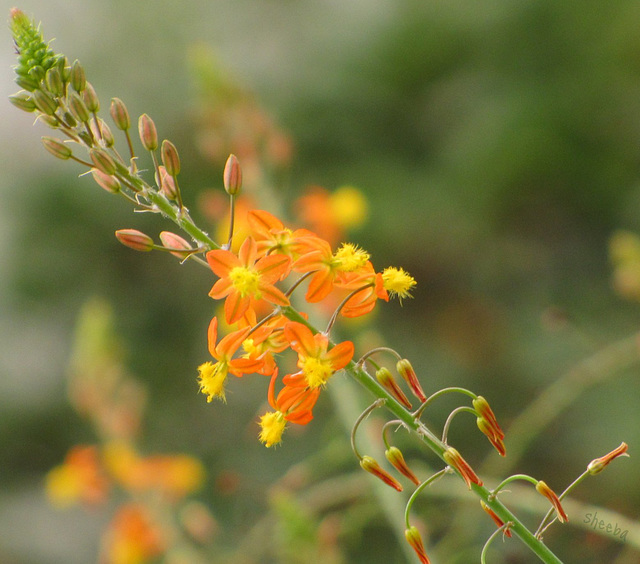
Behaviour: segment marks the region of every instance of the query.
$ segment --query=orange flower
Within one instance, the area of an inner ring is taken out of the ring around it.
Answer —
[[[247,214],[247,219],[252,231],[253,236],[257,244],[259,255],[276,253],[285,255],[293,258],[298,256],[297,250],[298,240],[302,237],[316,237],[313,233],[305,229],[298,229],[294,231],[285,227],[282,221],[268,212],[261,210],[252,210]]]
[[[376,273],[370,261],[368,261],[362,268],[352,273],[346,273],[341,276],[339,282],[342,287],[353,290],[358,290],[347,301],[341,311],[343,316],[351,318],[358,317],[370,312],[375,306],[377,299],[382,299],[389,302],[389,296],[384,286],[383,278],[381,273]]]
[[[260,301],[264,300],[275,305],[286,306],[290,304],[288,298],[278,289],[273,284],[288,275],[291,261],[289,257],[279,254],[272,254],[258,259],[257,247],[256,242],[249,236],[241,246],[237,256],[230,251],[221,249],[209,251],[206,256],[208,262],[213,272],[221,278],[214,284],[209,294],[212,298],[217,299],[225,298],[225,318],[228,324],[234,323],[241,319],[251,307],[253,301]]]
[[[211,402],[215,396],[225,401],[224,384],[229,373],[239,377],[246,373],[258,372],[262,367],[264,362],[261,358],[254,359],[250,358],[231,358],[246,338],[250,331],[250,326],[233,332],[227,335],[216,345],[218,320],[215,316],[210,323],[208,331],[208,346],[210,354],[218,361],[217,363],[207,362],[198,367],[199,375],[200,391],[207,395],[207,401]]]
[[[298,361],[297,365],[301,370],[299,374],[285,376],[284,381],[286,385],[308,387],[313,389],[324,386],[333,373],[347,365],[353,356],[354,346],[352,342],[346,341],[340,343],[329,349],[329,339],[324,333],[313,334],[309,328],[301,323],[291,322],[285,325],[284,330],[285,338],[289,341],[291,348],[298,353]]]

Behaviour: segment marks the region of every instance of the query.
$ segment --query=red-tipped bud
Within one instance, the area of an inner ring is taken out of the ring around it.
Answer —
[[[44,146],[46,150],[54,156],[60,159],[64,160],[68,160],[72,155],[72,150],[60,140],[52,137],[43,136],[41,139]]]
[[[75,60],[70,70],[70,74],[69,79],[72,87],[76,92],[81,93],[85,89],[86,85],[86,79],[84,70],[78,60]]]
[[[480,500],[481,505],[483,510],[490,516],[499,528],[504,526],[504,522],[498,516],[483,500]],[[512,536],[511,530],[509,528],[505,528],[504,532],[505,536],[510,537]]]
[[[476,421],[479,429],[489,440],[501,456],[506,456],[506,449],[503,441],[501,437],[496,433],[494,428],[490,425],[486,419],[478,417]]]
[[[167,140],[163,140],[161,148],[161,153],[162,161],[168,173],[172,176],[177,176],[180,172],[180,161],[177,150],[174,144]]]
[[[407,383],[414,394],[422,403],[427,399],[417,378],[417,376],[409,360],[407,359],[401,359],[396,366],[398,372]]]
[[[225,165],[223,176],[223,182],[225,190],[229,195],[235,195],[240,191],[242,184],[242,171],[238,160],[235,155],[231,154],[228,158]]]
[[[408,466],[401,451],[396,446],[392,446],[384,452],[388,461],[402,474],[410,480],[416,485],[420,485],[420,480],[415,475]]]
[[[113,120],[117,128],[123,131],[129,130],[130,126],[130,119],[128,111],[124,103],[118,98],[113,98],[111,102],[110,111]]]
[[[194,250],[185,239],[171,232],[163,231],[159,235],[161,241],[165,248],[166,249],[171,251],[171,254],[181,259],[183,259],[190,255]]]
[[[157,131],[154,122],[146,113],[140,116],[138,124],[139,134],[141,142],[144,148],[149,151],[153,151],[157,149],[158,145],[158,140]]]
[[[26,112],[32,112],[36,110],[36,106],[33,100],[30,95],[24,92],[21,92],[17,94],[9,97],[9,101],[16,107]]]
[[[168,199],[172,200],[176,200],[178,197],[178,190],[177,190],[174,178],[169,174],[164,166],[160,165],[158,168],[159,176],[159,186],[161,191]]]
[[[592,460],[589,464],[587,468],[590,474],[594,475],[599,473],[612,461],[616,458],[620,456],[624,456],[629,457],[628,453],[627,455],[628,445],[622,441],[621,445],[606,455],[602,457]]]
[[[52,116],[56,111],[58,107],[58,103],[50,96],[41,90],[39,89],[34,90],[32,95],[33,101],[37,109],[41,112],[46,115]]]
[[[87,106],[81,96],[77,92],[72,92],[68,99],[68,103],[69,109],[74,118],[79,122],[84,123],[88,122],[90,118],[89,110]]]
[[[471,484],[474,483],[479,486],[482,486],[482,482],[478,477],[473,470],[456,449],[452,447],[448,447],[443,454],[444,461],[453,468],[458,471],[466,483],[468,488],[471,489]]]
[[[107,191],[111,193],[117,193],[121,190],[121,185],[118,179],[114,176],[108,175],[101,171],[95,168],[92,168],[91,171],[93,177],[96,183],[102,188]]]
[[[484,419],[492,428],[495,434],[504,439],[505,435],[497,421],[494,413],[485,398],[481,396],[477,396],[472,402],[474,408],[480,417]]]
[[[135,250],[144,252],[151,251],[154,245],[153,240],[147,235],[135,229],[123,229],[115,232],[116,237],[122,244]]]
[[[545,482],[540,480],[536,485],[536,490],[550,501],[556,512],[558,519],[561,523],[567,522],[569,519],[562,506],[558,497],[555,493]]]
[[[381,467],[375,459],[369,456],[363,456],[360,462],[361,468],[377,477],[385,483],[400,492],[404,489],[401,484]]]
[[[98,148],[94,148],[89,151],[90,157],[94,164],[97,169],[103,172],[108,175],[114,175],[116,171],[116,166],[115,162],[112,158],[104,149]]]
[[[411,527],[405,530],[405,537],[407,541],[411,546],[414,550],[419,558],[422,564],[430,564],[430,561],[426,553],[422,539],[420,534],[418,530],[415,526],[411,526]]]
[[[397,400],[408,409],[413,408],[410,402],[398,385],[395,379],[389,370],[385,367],[382,367],[376,371],[376,378],[379,383]]]
[[[82,96],[88,110],[93,113],[97,113],[100,108],[100,103],[96,92],[94,88],[90,82],[86,82],[84,92],[83,90]]]

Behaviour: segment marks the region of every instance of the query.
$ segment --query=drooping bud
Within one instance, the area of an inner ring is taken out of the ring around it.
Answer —
[[[408,466],[401,451],[396,446],[392,446],[384,452],[388,461],[402,474],[410,480],[416,485],[420,485],[420,480],[415,475]]]
[[[89,109],[80,95],[76,92],[72,92],[68,98],[68,102],[69,110],[76,120],[82,123],[86,123],[89,121],[90,117]]]
[[[44,147],[47,151],[57,158],[64,160],[68,160],[72,155],[72,150],[60,140],[52,137],[44,136],[41,139]]]
[[[480,500],[481,507],[493,520],[496,524],[498,528],[503,527],[504,523],[496,513],[482,500]],[[512,535],[510,528],[505,528],[504,533],[506,537],[511,537]]]
[[[161,241],[165,248],[165,249],[170,250],[171,254],[181,259],[183,259],[190,255],[194,250],[185,239],[171,232],[163,231],[159,235]]]
[[[363,456],[360,461],[361,467],[366,471],[374,475],[388,485],[400,492],[404,489],[401,484],[381,467],[375,459],[369,456]]]
[[[129,130],[130,126],[130,119],[129,114],[125,105],[119,98],[113,98],[111,102],[110,111],[113,120],[117,128],[123,131]]]
[[[92,168],[91,172],[94,179],[99,186],[105,190],[111,193],[117,193],[121,190],[121,185],[118,179],[114,176],[109,175],[96,168]]]
[[[32,98],[28,94],[24,92],[19,93],[9,97],[9,101],[16,107],[26,112],[32,112],[36,110],[36,106]]]
[[[82,93],[83,99],[89,111],[93,113],[97,113],[100,108],[100,103],[96,92],[94,88],[90,82],[86,82],[84,91]]]
[[[53,115],[56,111],[58,107],[58,103],[50,96],[41,90],[36,88],[33,93],[33,101],[37,109],[46,115]]]
[[[154,245],[153,240],[147,235],[135,229],[123,229],[115,232],[116,237],[122,244],[135,250],[144,252],[151,251]]]
[[[163,140],[161,148],[161,153],[162,161],[169,175],[176,177],[180,172],[180,161],[177,150],[174,144],[168,140]]]
[[[78,60],[76,60],[71,67],[70,74],[70,82],[72,87],[75,91],[79,93],[83,92],[86,86],[86,79],[84,70]]]
[[[477,396],[472,402],[474,408],[480,417],[484,419],[493,430],[495,434],[504,439],[505,435],[497,421],[495,415],[486,399],[481,396]]]
[[[414,394],[420,401],[422,404],[427,399],[418,380],[417,376],[409,360],[407,359],[401,359],[396,366],[397,371],[407,383]]]
[[[90,157],[94,164],[97,169],[108,175],[114,175],[116,172],[116,164],[112,158],[104,149],[100,148],[92,148],[89,152]]]
[[[157,131],[154,122],[147,114],[142,114],[139,119],[138,125],[141,142],[145,149],[149,151],[155,151],[158,146],[158,140]]]
[[[559,498],[555,493],[544,481],[541,480],[536,483],[536,490],[550,501],[556,512],[558,519],[561,523],[567,522],[569,519],[562,506]]]
[[[449,447],[444,451],[443,456],[445,462],[458,471],[466,483],[468,488],[471,489],[471,484],[474,483],[479,486],[482,486],[482,482],[478,477],[473,470],[456,449],[452,447]]]
[[[404,393],[398,385],[395,379],[389,370],[385,367],[382,367],[376,371],[376,379],[392,396],[408,409],[412,409],[412,405]]]
[[[405,530],[405,537],[407,541],[415,551],[422,564],[430,564],[430,561],[426,553],[422,539],[420,534],[418,530],[415,526],[411,526],[411,527]]]
[[[593,475],[600,473],[608,464],[616,458],[620,456],[624,456],[628,457],[630,455],[627,454],[628,446],[626,443],[622,442],[620,446],[615,449],[602,457],[592,460],[589,464],[587,468],[590,474]]]
[[[489,424],[487,420],[479,416],[476,420],[477,425],[479,429],[489,440],[496,449],[501,456],[506,456],[506,449],[503,441],[501,437],[496,433],[494,428]]]
[[[228,158],[225,165],[223,176],[223,184],[226,192],[230,195],[235,195],[240,191],[242,184],[242,171],[238,160],[235,155],[231,154]]]

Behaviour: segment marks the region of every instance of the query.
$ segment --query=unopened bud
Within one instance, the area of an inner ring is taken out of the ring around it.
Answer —
[[[64,84],[59,70],[57,67],[53,67],[48,70],[45,76],[45,83],[47,88],[54,96],[59,97],[63,95],[64,91]]]
[[[89,154],[96,168],[101,171],[108,175],[114,175],[116,171],[116,165],[114,161],[110,155],[103,149],[99,148],[94,148],[89,151]]]
[[[536,483],[536,490],[550,501],[555,510],[559,521],[563,523],[568,521],[568,517],[563,508],[557,495],[544,481],[541,480]]]
[[[242,171],[238,160],[235,155],[231,154],[228,158],[225,165],[223,176],[223,182],[225,190],[229,195],[235,195],[240,191],[242,184]]]
[[[478,477],[473,470],[456,449],[452,447],[448,447],[443,453],[443,457],[446,463],[458,471],[466,483],[468,488],[471,489],[471,484],[474,483],[479,486],[482,486],[482,482]]]
[[[94,136],[99,139],[101,138],[105,146],[109,148],[113,147],[115,144],[115,140],[112,132],[110,128],[102,118],[98,118],[97,124],[93,119],[91,122],[91,130]]]
[[[90,117],[89,109],[88,108],[84,101],[78,93],[72,92],[68,99],[68,103],[69,109],[71,113],[78,122],[85,123],[89,121]]]
[[[153,240],[147,235],[135,229],[123,229],[115,232],[116,237],[122,244],[135,250],[147,252],[152,250],[154,245]]]
[[[45,76],[45,71],[43,67],[39,65],[35,65],[28,70],[29,77],[39,83],[44,80]]]
[[[121,185],[118,179],[114,176],[109,175],[96,168],[92,168],[91,172],[94,179],[99,186],[105,190],[111,193],[116,193],[120,191]]]
[[[174,144],[167,140],[163,140],[161,148],[161,153],[162,161],[168,173],[172,176],[177,176],[180,172],[180,161],[177,150]]]
[[[504,527],[504,523],[496,513],[482,500],[480,500],[481,507],[493,520],[498,528]],[[512,534],[510,528],[504,528],[504,535],[511,538]]]
[[[34,92],[39,86],[38,82],[32,79],[27,76],[17,76],[15,80],[16,84],[22,88],[30,92]]]
[[[384,452],[388,461],[401,473],[416,485],[420,485],[420,480],[415,475],[408,466],[401,451],[396,446],[392,446]]]
[[[125,105],[119,98],[113,98],[111,102],[110,111],[113,120],[117,128],[123,131],[129,130],[130,126],[130,119],[129,114]]]
[[[53,115],[56,111],[58,107],[58,103],[50,96],[41,90],[37,88],[33,93],[33,100],[36,107],[39,111],[46,115]]]
[[[44,147],[50,153],[56,157],[63,160],[68,160],[72,155],[72,150],[60,140],[52,137],[43,136],[41,139]]]
[[[159,176],[159,185],[162,192],[168,199],[172,200],[176,200],[178,196],[178,191],[173,177],[169,175],[169,174],[164,166],[160,165],[158,168]]]
[[[388,485],[400,492],[403,490],[402,485],[383,469],[380,466],[376,460],[369,456],[363,456],[360,462],[361,467],[366,471],[374,475]]]
[[[161,241],[164,247],[171,252],[171,254],[181,259],[183,259],[190,255],[194,250],[185,239],[171,232],[163,231],[159,235]]]
[[[408,409],[412,409],[412,405],[404,393],[398,385],[395,379],[387,367],[382,367],[376,371],[376,378],[379,383],[397,400]]]
[[[427,399],[418,380],[417,376],[409,360],[407,359],[401,359],[396,366],[397,371],[407,383],[414,394],[422,403]]]
[[[32,98],[28,94],[24,92],[19,93],[9,97],[10,102],[16,107],[26,112],[32,112],[36,110],[36,106]]]
[[[86,84],[86,79],[84,70],[78,60],[76,60],[71,67],[70,74],[70,80],[72,88],[77,92],[80,93],[85,90]]]
[[[100,108],[100,103],[96,92],[94,88],[90,82],[86,82],[84,91],[82,93],[84,101],[89,111],[93,113],[97,113]]]
[[[142,144],[146,150],[153,151],[157,149],[158,145],[158,140],[157,131],[154,122],[146,113],[140,116],[138,124],[139,134]]]
[[[420,534],[418,530],[415,526],[411,526],[411,527],[405,530],[405,537],[407,541],[415,551],[417,555],[420,560],[421,564],[430,564],[430,561],[426,553],[422,539]]]
[[[41,122],[45,123],[49,128],[55,129],[59,127],[60,126],[60,122],[56,117],[48,115],[41,114],[38,118]]]
[[[622,441],[621,445],[606,455],[602,457],[592,460],[589,464],[587,468],[590,474],[594,475],[600,473],[611,461],[620,456],[624,456],[629,457],[628,453],[627,455],[628,445]]]

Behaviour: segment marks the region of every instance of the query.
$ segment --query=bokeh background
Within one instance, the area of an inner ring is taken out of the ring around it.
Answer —
[[[333,190],[346,184],[360,188],[369,202],[368,222],[349,236],[372,253],[375,266],[401,265],[419,280],[412,300],[383,306],[372,323],[384,340],[413,361],[427,390],[463,385],[489,398],[505,429],[546,388],[599,352],[635,334],[639,318],[638,304],[615,291],[608,248],[611,235],[621,228],[640,234],[640,6],[632,0],[590,1],[351,0],[77,1],[24,0],[19,7],[39,21],[56,51],[81,60],[103,103],[118,95],[134,115],[151,114],[161,134],[178,145],[183,165],[181,186],[195,216],[205,190],[220,189],[223,161],[208,157],[202,137],[204,116],[223,115],[240,92],[292,140],[291,164],[268,177],[285,208],[310,184]],[[274,510],[269,491],[291,466],[311,460],[320,475],[347,478],[357,467],[348,454],[348,437],[327,395],[309,429],[288,435],[282,448],[267,450],[257,443],[255,420],[265,390],[232,385],[227,404],[207,404],[197,390],[194,367],[207,359],[205,330],[214,308],[206,294],[213,280],[209,272],[158,253],[138,254],[119,245],[112,231],[132,226],[155,233],[167,227],[156,218],[133,214],[125,203],[96,188],[73,164],[55,160],[42,149],[39,138],[46,131],[7,102],[0,105],[0,562],[10,564],[94,562],[100,533],[109,511],[54,510],[43,493],[43,478],[73,444],[96,440],[67,402],[65,379],[78,315],[85,301],[97,296],[111,303],[130,371],[149,389],[142,447],[149,452],[190,452],[204,462],[209,478],[201,494],[224,531],[213,543],[228,552],[247,542],[247,529]],[[613,510],[633,521],[640,519],[640,474],[635,451],[640,442],[640,361],[613,349],[600,365],[587,365],[596,375],[529,444],[513,470],[535,475],[560,491],[594,459],[626,440],[632,453],[577,489],[574,498]],[[419,503],[436,563],[475,562],[492,525],[473,503],[458,505],[436,491]],[[344,499],[339,514],[351,524],[336,541],[336,562],[406,562],[408,557],[370,491],[371,481],[364,474],[357,501]],[[638,562],[639,554],[630,541],[584,530],[581,513],[569,515],[576,524],[550,530],[545,539],[567,563]],[[489,446],[466,422],[455,425],[450,439],[476,465],[489,455]],[[9,31],[0,30],[0,99],[16,92],[11,70],[13,51]],[[497,549],[491,562],[533,562],[514,540]],[[207,99],[198,55],[215,62],[218,98]],[[236,136],[214,139],[221,154],[238,151]],[[285,551],[257,562],[297,562]],[[441,422],[453,405],[445,401],[430,417]],[[461,512],[471,521],[451,531],[451,518]],[[411,458],[435,462],[415,448]],[[13,5],[1,0],[5,15]],[[216,119],[207,131],[215,137]]]

